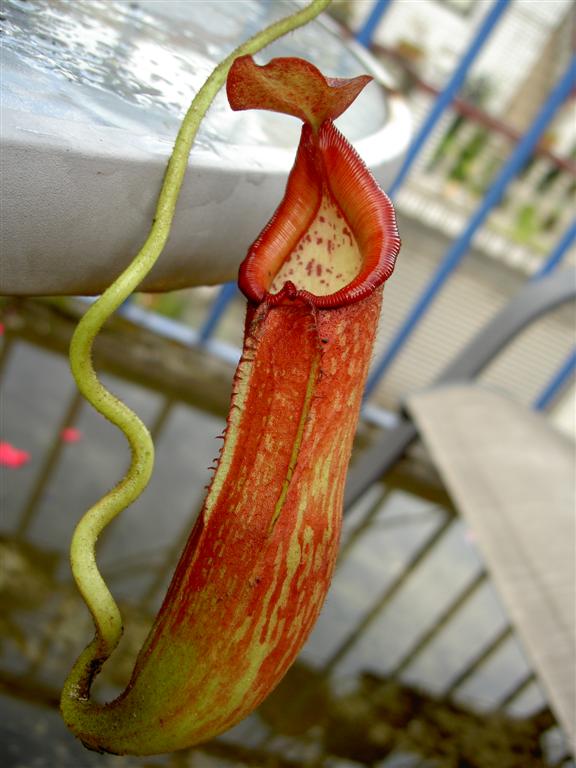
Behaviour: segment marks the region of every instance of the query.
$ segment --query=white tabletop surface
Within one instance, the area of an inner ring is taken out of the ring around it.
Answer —
[[[295,7],[291,2],[244,0],[141,0],[137,2],[89,0],[4,0],[2,63],[2,242],[0,275],[1,293],[37,295],[98,293],[133,257],[147,234],[163,173],[180,121],[193,96],[215,64],[256,31]],[[142,287],[161,290],[232,280],[246,250],[281,199],[286,176],[293,161],[301,125],[293,118],[261,112],[233,113],[220,92],[201,127],[191,158],[170,241],[162,258]],[[389,182],[409,139],[410,121],[402,98],[388,94],[381,84],[387,78],[376,62],[354,43],[344,43],[337,27],[327,20],[318,20],[270,46],[256,58],[262,62],[279,55],[305,56],[330,76],[354,76],[368,71],[377,77],[338,123],[384,186]]]

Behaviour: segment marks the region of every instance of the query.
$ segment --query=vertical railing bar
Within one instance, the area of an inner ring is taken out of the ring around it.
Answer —
[[[158,411],[153,422],[150,427],[150,434],[154,442],[156,444],[177,401],[172,398],[166,397]]]
[[[481,571],[462,589],[448,605],[436,620],[432,626],[422,635],[400,660],[390,674],[393,677],[398,677],[411,665],[415,658],[421,654],[429,644],[446,626],[475,593],[487,580],[487,575],[485,571]]]
[[[464,82],[469,70],[509,4],[511,0],[496,0],[484,18],[475,37],[464,54],[445,87],[437,97],[433,106],[420,129],[410,145],[400,168],[388,191],[389,197],[394,197],[401,187],[408,173],[441,116],[453,101]]]
[[[324,674],[329,674],[334,668],[349,652],[361,636],[378,617],[416,569],[454,522],[454,518],[446,513],[444,520],[424,543],[410,558],[400,574],[386,589],[352,631],[344,640],[322,668]]]
[[[20,540],[27,531],[36,513],[38,504],[42,496],[43,492],[58,464],[64,445],[62,438],[62,432],[67,428],[73,426],[76,421],[84,401],[82,395],[75,390],[70,399],[64,415],[57,429],[36,481],[25,505],[15,532],[15,537]]]
[[[498,704],[498,710],[505,710],[509,705],[529,687],[529,685],[536,681],[536,676],[531,670],[527,675],[520,680],[504,697]]]
[[[467,667],[453,679],[448,688],[443,691],[443,695],[447,697],[451,697],[457,689],[476,673],[481,666],[514,634],[512,628],[509,624],[501,630],[483,649]]]
[[[539,279],[547,275],[551,272],[559,265],[576,238],[576,220],[570,225],[566,230],[550,254],[548,258],[534,274],[532,279]]]
[[[564,389],[576,371],[576,347],[574,347],[565,361],[555,373],[533,403],[533,408],[538,411],[546,410],[556,399]]]
[[[374,519],[391,494],[392,488],[383,485],[381,492],[363,517],[358,523],[350,532],[345,541],[341,546],[336,565],[337,570],[345,559],[354,545],[364,533],[368,530]]]
[[[212,303],[206,318],[199,332],[198,342],[204,345],[213,334],[221,320],[223,315],[236,294],[236,283],[230,282],[222,285],[216,297]]]
[[[392,0],[375,0],[371,11],[360,30],[356,33],[355,37],[356,41],[368,48],[369,48],[372,42],[374,34],[385,12],[391,4]]]
[[[154,577],[142,596],[139,602],[140,608],[145,611],[151,610],[151,602],[155,599],[165,582],[176,566],[179,555],[190,532],[190,525],[188,524],[182,532],[183,538],[174,539],[179,543],[170,545],[166,549],[167,554],[164,559],[164,561],[158,568],[154,569]]]
[[[13,342],[13,336],[5,334],[3,342],[0,351],[0,381],[3,375],[4,370],[9,359],[14,345]]]
[[[179,557],[190,534],[191,529],[201,511],[203,504],[202,499],[197,506],[193,509],[192,523],[189,518],[182,527],[181,531],[174,538],[173,543],[166,548],[166,553],[163,563],[155,570],[154,577],[142,596],[140,600],[140,607],[144,610],[149,610],[151,603],[159,593],[168,577],[175,568]]]
[[[570,93],[573,85],[576,68],[576,57],[573,57],[566,71],[554,87],[532,124],[514,149],[488,190],[483,200],[469,220],[464,231],[452,244],[435,273],[409,312],[385,353],[375,365],[368,378],[364,397],[369,396],[378,384],[381,378],[410,337],[440,289],[468,252],[472,239],[491,211],[500,201],[509,183],[523,166],[532,153],[548,124]]]

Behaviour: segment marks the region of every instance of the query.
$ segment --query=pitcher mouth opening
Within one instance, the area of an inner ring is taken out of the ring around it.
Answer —
[[[268,224],[251,247],[240,268],[239,287],[251,302],[273,305],[302,296],[319,308],[337,308],[363,299],[388,279],[393,270],[400,243],[394,210],[388,197],[380,188],[356,152],[330,121],[326,121],[316,133],[309,125],[304,124],[295,164],[289,177],[284,197]]]

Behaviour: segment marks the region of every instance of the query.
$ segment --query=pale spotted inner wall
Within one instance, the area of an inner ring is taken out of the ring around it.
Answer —
[[[361,272],[362,258],[358,245],[344,217],[329,192],[325,190],[322,197],[322,201],[316,216],[305,234],[291,253],[286,258],[271,284],[270,293],[277,293],[287,281],[292,281],[297,288],[306,290],[316,295],[327,295],[336,292],[352,281]]]

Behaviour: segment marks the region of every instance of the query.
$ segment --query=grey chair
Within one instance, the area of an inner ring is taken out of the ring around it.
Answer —
[[[576,297],[576,270],[563,270],[528,284],[465,348],[430,387],[407,398],[402,417],[395,428],[386,432],[359,456],[350,473],[346,493],[346,506],[352,505],[374,482],[383,479],[416,440],[421,439],[455,506],[473,530],[489,571],[558,719],[576,749],[576,574],[575,570],[576,462],[574,442],[552,428],[544,416],[528,409],[501,392],[491,390],[475,382],[475,377],[527,326],[546,313]]]

